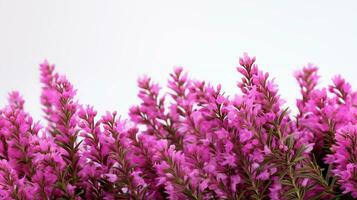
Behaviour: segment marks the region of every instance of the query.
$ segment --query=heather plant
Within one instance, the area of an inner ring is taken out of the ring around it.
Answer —
[[[144,76],[138,79],[140,104],[130,107],[128,119],[123,119],[114,110],[99,117],[94,107],[79,102],[74,87],[66,78],[55,71],[55,67],[46,61],[40,65],[42,89],[41,100],[45,121],[35,122],[25,109],[24,101],[18,92],[11,92],[7,104],[0,109],[0,199],[108,199],[170,199],[174,200],[193,199],[199,200],[208,199],[284,199],[357,199],[357,119],[356,114],[357,94],[347,82],[339,76],[334,77],[330,86],[318,88],[318,68],[310,63],[295,74],[302,96],[296,101],[297,113],[292,113],[279,94],[278,87],[268,73],[261,71],[256,64],[256,58],[244,54],[239,60],[237,70],[241,77],[237,84],[237,94],[231,95],[225,94],[220,85],[213,85],[208,82],[191,79],[182,67],[176,67],[169,76],[166,93],[151,78]]]

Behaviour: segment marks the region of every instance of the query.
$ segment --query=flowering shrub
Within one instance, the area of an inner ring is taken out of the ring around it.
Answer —
[[[317,88],[318,80],[317,67],[310,64],[295,74],[301,90],[301,98],[297,100],[298,113],[294,115],[284,106],[276,85],[267,73],[261,72],[255,63],[256,59],[245,54],[239,61],[240,66],[236,68],[242,77],[237,86],[242,91],[234,96],[227,96],[221,90],[221,85],[214,86],[203,81],[190,80],[182,68],[175,68],[171,74],[168,83],[169,92],[160,93],[160,87],[146,76],[138,80],[140,104],[131,108],[129,112],[129,119],[121,119],[116,112],[107,112],[104,116],[98,117],[94,107],[82,105],[76,100],[76,91],[68,80],[55,72],[54,65],[50,65],[47,61],[40,65],[42,88],[41,102],[47,123],[35,122],[24,109],[24,101],[18,92],[10,92],[8,104],[0,110],[0,199],[171,199],[175,200],[190,199],[345,199],[357,198],[357,94],[346,81],[339,76],[334,77],[332,84],[326,88]]]

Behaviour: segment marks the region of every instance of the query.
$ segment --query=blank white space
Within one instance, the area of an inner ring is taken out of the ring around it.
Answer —
[[[37,0],[28,1],[22,0],[0,0],[0,106],[5,105],[8,91],[17,90],[22,93],[26,101],[26,109],[38,119],[42,116],[39,102],[40,90],[38,64],[47,58],[50,63],[55,63],[59,72],[65,74],[78,90],[78,96],[81,103],[94,105],[101,113],[107,110],[118,110],[121,114],[126,115],[129,107],[138,103],[136,81],[141,74],[148,74],[164,86],[173,66],[182,65],[194,78],[209,80],[214,84],[221,83],[228,94],[237,93],[236,82],[239,78],[236,68],[239,56],[246,52],[257,57],[257,62],[262,70],[269,72],[279,85],[281,96],[287,100],[286,106],[294,107],[299,90],[291,73],[311,61],[319,66],[323,84],[328,84],[331,77],[335,74],[341,74],[356,87],[357,83],[356,75],[357,59],[357,4],[352,1],[195,1],[114,1],[63,0],[59,1]]]

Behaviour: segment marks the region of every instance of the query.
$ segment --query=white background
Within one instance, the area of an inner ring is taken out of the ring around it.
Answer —
[[[340,74],[357,87],[356,71],[357,63],[357,4],[352,1],[205,1],[114,1],[63,0],[59,1],[39,0],[0,0],[0,106],[5,104],[8,92],[15,89],[20,91],[26,100],[26,109],[34,115],[37,120],[41,118],[39,70],[38,64],[47,58],[50,63],[55,63],[59,72],[65,74],[78,90],[78,96],[81,103],[94,105],[102,113],[107,110],[118,110],[121,114],[126,115],[129,107],[138,102],[137,97],[136,79],[141,75],[148,74],[164,86],[169,73],[174,66],[180,65],[190,72],[191,77],[208,80],[214,84],[221,83],[228,94],[237,93],[236,82],[240,77],[236,71],[239,56],[246,52],[257,57],[257,62],[263,71],[269,71],[279,85],[282,97],[287,100],[286,106],[294,107],[299,90],[292,73],[310,61],[320,66],[321,84],[327,84],[334,74]]]

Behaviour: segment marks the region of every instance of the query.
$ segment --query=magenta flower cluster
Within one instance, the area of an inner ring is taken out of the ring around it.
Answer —
[[[277,86],[267,73],[261,72],[255,63],[256,59],[245,54],[239,61],[240,66],[236,68],[242,77],[237,86],[240,92],[234,96],[228,96],[221,89],[221,85],[215,86],[204,81],[193,80],[178,66],[170,75],[166,92],[160,92],[161,87],[146,76],[138,80],[140,104],[132,107],[129,112],[129,119],[121,119],[116,112],[108,112],[103,116],[99,116],[93,107],[80,104],[76,97],[76,91],[71,83],[64,77],[55,72],[55,67],[46,61],[40,65],[42,88],[41,102],[46,122],[36,122],[24,109],[24,101],[18,92],[10,92],[8,104],[0,109],[0,199],[14,199],[19,200],[36,199],[107,199],[170,199],[174,200],[193,199],[233,199],[352,199],[357,197],[357,92],[353,91],[350,84],[337,75],[328,87],[318,88],[317,66],[309,64],[295,74],[301,91],[301,98],[297,100],[298,113],[294,114],[286,107],[278,92]]]

